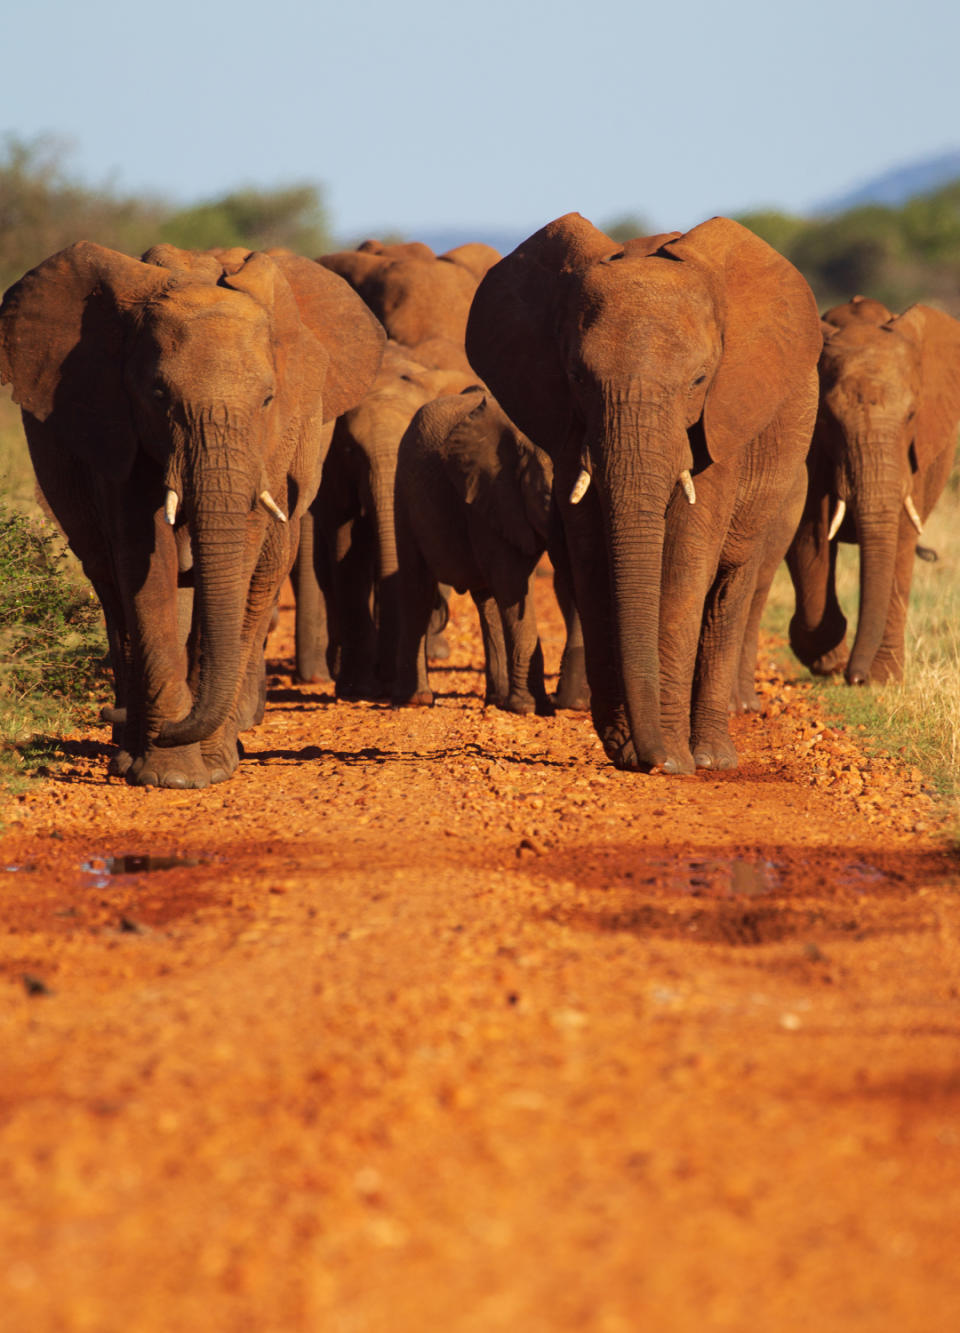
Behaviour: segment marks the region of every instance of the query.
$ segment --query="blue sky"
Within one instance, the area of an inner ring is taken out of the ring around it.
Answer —
[[[688,227],[714,214],[771,206],[802,213],[891,166],[960,146],[960,103],[957,96],[960,7],[943,0],[765,0],[689,0],[681,6],[624,0],[486,0],[472,5],[454,0],[351,0],[333,5],[302,0],[167,0],[147,6],[136,0],[31,0],[8,7],[2,23],[6,55],[0,86],[0,134],[63,136],[71,145],[65,165],[85,183],[194,203],[248,183],[266,187],[306,181],[322,184],[334,232],[344,242],[397,229],[411,236],[440,229],[526,233],[574,208],[601,225],[626,214],[641,215],[654,230]]]

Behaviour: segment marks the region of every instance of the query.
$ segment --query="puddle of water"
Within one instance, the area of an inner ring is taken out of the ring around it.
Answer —
[[[108,877],[113,875],[151,872],[180,867],[195,867],[205,863],[199,858],[130,853],[119,856],[95,857],[81,864],[81,870],[97,877],[97,883],[100,888],[108,882]]]
[[[659,880],[672,888],[695,897],[706,896],[758,897],[773,893],[780,887],[780,878],[776,864],[770,860],[750,861],[739,858],[712,858],[692,860],[681,864],[663,862],[666,873]]]
[[[869,888],[874,887],[887,880],[888,876],[878,868],[862,861],[847,863],[837,875],[837,883],[860,894],[866,893]]]

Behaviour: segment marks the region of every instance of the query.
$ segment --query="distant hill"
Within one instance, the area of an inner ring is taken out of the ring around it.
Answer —
[[[846,194],[821,203],[814,211],[818,215],[842,213],[850,209],[866,205],[877,204],[895,208],[900,207],[914,197],[930,193],[960,178],[960,148],[932,157],[902,165],[867,181]]]

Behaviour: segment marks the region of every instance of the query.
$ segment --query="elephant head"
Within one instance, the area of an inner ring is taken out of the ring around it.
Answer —
[[[391,338],[413,350],[417,359],[426,366],[470,372],[463,348],[468,311],[479,280],[501,256],[491,247],[477,243],[464,244],[438,257],[429,246],[418,242],[387,244],[368,239],[355,251],[338,252],[320,257],[318,262],[346,279],[379,318]]]
[[[385,338],[374,317],[345,282],[312,262],[282,251],[265,254],[240,250],[200,253],[159,246],[140,260],[82,241],[42,262],[8,291],[0,317],[0,373],[21,406],[31,446],[62,452],[116,485],[149,489],[152,510],[190,528],[203,654],[193,706],[187,717],[159,719],[159,745],[186,745],[208,738],[227,719],[245,668],[242,644],[260,607],[250,605],[252,579],[264,549],[280,551],[287,519],[298,518],[316,488],[320,426],[359,400],[378,368]],[[122,538],[145,564],[155,539],[152,532]],[[272,595],[259,580],[256,595],[266,604]],[[277,584],[286,571],[277,553]]]
[[[471,363],[521,430],[552,456],[574,564],[596,724],[610,756],[625,766],[673,766],[661,730],[659,642],[664,545],[679,496],[696,494],[691,476],[710,468],[729,477],[694,541],[708,547],[714,573],[735,500],[736,477],[746,450],[810,379],[820,345],[817,314],[810,289],[796,269],[755,235],[731,220],[716,217],[685,234],[675,232],[618,244],[578,214],[571,213],[545,226],[489,271],[479,286],[470,315],[466,346]],[[699,625],[702,597],[688,612]]]
[[[824,347],[820,358],[820,407],[811,454],[811,483],[807,511],[790,557],[798,590],[799,622],[805,619],[801,599],[811,594],[805,583],[828,577],[827,556],[833,540],[856,540],[860,546],[860,607],[856,636],[845,673],[850,684],[902,674],[902,609],[892,605],[907,598],[916,534],[936,501],[952,462],[960,413],[960,322],[925,305],[914,305],[897,317],[879,302],[859,297],[828,311],[823,318]],[[820,670],[842,665],[841,617],[836,613],[832,633],[794,623],[791,634],[801,659]]]

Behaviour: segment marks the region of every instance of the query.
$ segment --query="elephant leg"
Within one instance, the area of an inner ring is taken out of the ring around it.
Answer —
[[[729,468],[715,464],[697,475],[695,506],[678,493],[671,502],[667,515],[662,566],[659,638],[661,728],[665,750],[664,771],[670,773],[693,773],[696,767],[691,740],[693,732],[691,706],[694,695],[694,679],[702,656],[701,635],[708,600],[716,582],[722,536],[729,530],[736,481]],[[727,713],[733,673],[731,666],[726,696],[722,700],[723,735],[727,735]]]
[[[905,512],[901,517],[898,533],[894,582],[888,615],[881,644],[870,668],[870,681],[876,683],[903,680],[905,657],[905,629],[915,560],[916,532]]]
[[[450,646],[443,632],[449,621],[449,599],[453,590],[450,585],[441,583],[438,587],[437,595],[428,630],[427,643],[427,658],[437,661],[446,661],[450,655]]]
[[[758,558],[738,567],[721,569],[706,599],[694,681],[691,717],[691,748],[697,768],[724,769],[737,767],[737,755],[729,730],[729,706],[735,685],[758,581]]]
[[[753,594],[748,611],[730,705],[731,712],[758,712],[762,703],[756,689],[756,672],[759,632],[762,615],[776,571],[789,548],[800,518],[806,481],[805,470],[801,467],[794,490],[794,502],[788,505],[778,520],[770,526],[760,561]]]
[[[729,706],[732,713],[759,712],[761,701],[756,689],[756,670],[760,624],[779,557],[770,569],[766,564],[758,575],[755,589],[749,606],[737,671],[735,675]]]
[[[336,578],[341,634],[341,658],[336,690],[338,699],[378,698],[375,668],[377,653],[377,629],[373,614],[373,593],[375,574],[374,538],[369,519],[358,517],[343,525],[338,533]]]
[[[546,694],[544,681],[542,648],[537,630],[533,599],[528,580],[527,594],[517,602],[499,606],[507,658],[509,692],[503,706],[508,711],[520,714],[536,713],[542,716],[552,716],[553,709]]]
[[[786,559],[795,595],[795,611],[789,626],[790,645],[797,658],[815,674],[827,675],[843,671],[849,656],[846,640],[847,622],[836,595],[835,574],[839,538],[827,542],[830,496],[826,494],[814,503],[810,502],[787,553]]]
[[[558,684],[554,700],[555,708],[584,711],[590,708],[590,692],[587,684],[582,625],[575,601],[573,579],[566,543],[558,524],[551,532],[550,555],[554,570],[553,582],[554,590],[565,625],[565,641],[560,664]]]
[[[557,462],[554,487],[573,574],[574,596],[582,624],[586,673],[590,691],[590,706],[593,723],[608,758],[620,769],[635,769],[639,767],[626,710],[616,642],[616,624],[611,589],[611,578],[599,499],[593,486],[576,506],[568,501],[579,471],[580,446],[578,440],[567,444]]]
[[[307,509],[300,521],[300,540],[291,575],[296,604],[295,627],[295,661],[298,680],[309,683],[325,683],[331,680],[327,660],[328,636],[326,604],[317,570],[318,548],[320,544],[316,517],[312,509]]]
[[[398,512],[397,521],[400,619],[396,674],[394,680],[392,700],[394,706],[419,705],[430,706],[434,702],[427,671],[427,633],[437,594],[437,582],[424,560],[414,536]]]
[[[478,612],[484,651],[485,679],[485,704],[489,706],[506,707],[510,689],[507,651],[505,642],[504,627],[495,599],[490,592],[471,590],[471,596]]]

